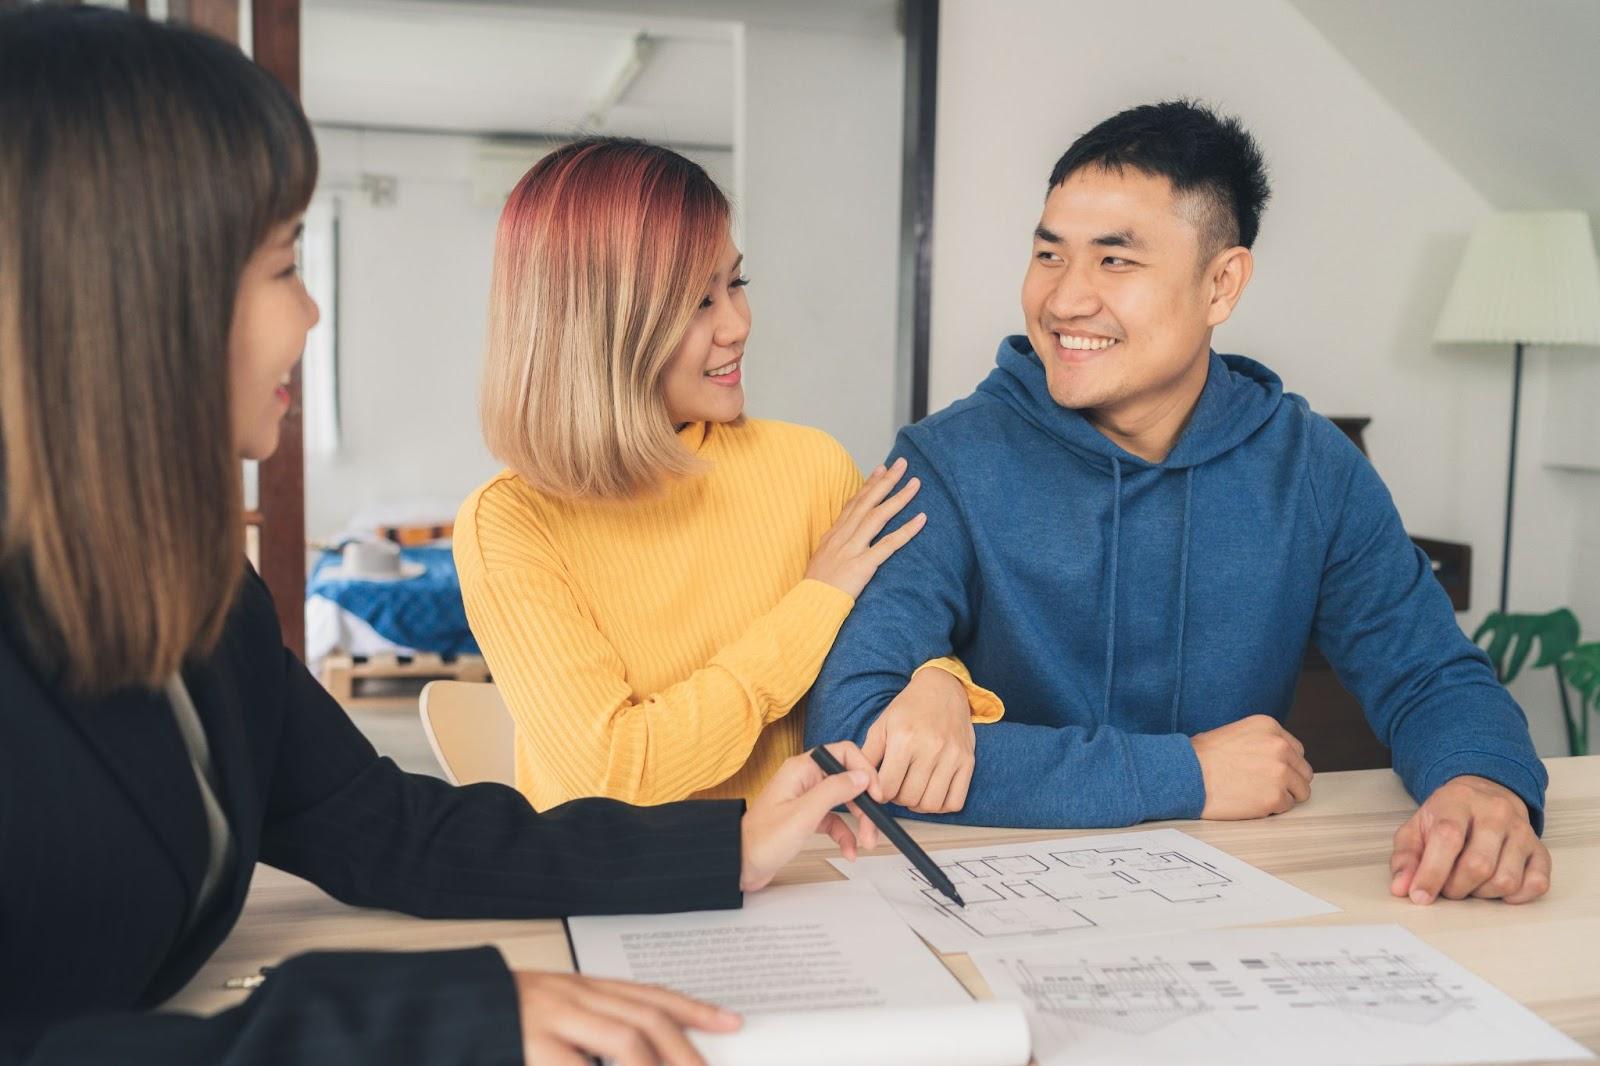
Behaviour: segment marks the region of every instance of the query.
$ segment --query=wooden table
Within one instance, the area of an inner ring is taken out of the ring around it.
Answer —
[[[1250,822],[1167,822],[1342,908],[1340,913],[1295,921],[1304,925],[1398,923],[1522,1003],[1581,1043],[1600,1052],[1600,756],[1546,760],[1551,775],[1545,841],[1554,856],[1553,887],[1545,899],[1522,907],[1481,900],[1447,901],[1420,908],[1387,893],[1391,836],[1415,806],[1390,770],[1369,770],[1317,775],[1311,800],[1286,815]],[[206,967],[170,1004],[171,1008],[207,1012],[236,1004],[244,993],[223,990],[223,981],[308,949],[437,949],[495,943],[513,967],[571,970],[571,956],[559,921],[428,921],[342,905],[299,879],[262,866],[238,926]],[[907,822],[914,837],[931,849],[1032,840],[1082,832],[1000,830]],[[824,859],[834,852],[832,842],[821,836],[777,878],[778,885],[841,879]],[[946,955],[943,960],[976,997],[988,998],[988,989],[966,955]]]

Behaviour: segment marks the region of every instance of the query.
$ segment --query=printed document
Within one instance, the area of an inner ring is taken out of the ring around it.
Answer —
[[[1028,1026],[1017,1004],[974,1003],[965,989],[869,885],[846,882],[773,888],[747,896],[744,909],[661,915],[570,918],[568,926],[578,970],[588,975],[658,984],[746,1015],[744,1029],[728,1035],[690,1034],[711,1066],[750,1064],[919,1062],[933,1066],[1021,1066],[1029,1060]]]
[[[944,953],[1013,947],[1064,946],[1117,937],[1263,923],[1335,912],[1335,907],[1178,830],[1165,829],[938,851],[931,855],[954,884],[966,906],[955,906],[899,855],[830,861],[850,879],[870,881],[929,945]]]
[[[1588,1051],[1400,926],[1325,926],[1224,930],[1087,944],[1070,949],[982,952],[972,956],[994,995],[1025,1006],[1039,1066],[1134,1066],[1172,1062],[1272,1066],[1288,1062],[1309,1066],[1356,1063],[1390,1066],[1594,1058]]]

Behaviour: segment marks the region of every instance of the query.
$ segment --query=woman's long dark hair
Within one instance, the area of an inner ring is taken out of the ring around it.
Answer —
[[[288,91],[231,45],[199,32],[108,9],[41,5],[0,13],[0,460],[0,580],[37,653],[42,650],[73,689],[91,694],[129,685],[158,686],[187,656],[214,646],[226,618],[242,566],[241,468],[230,418],[229,337],[237,288],[245,263],[273,227],[304,211],[316,182],[316,149],[307,121]]]

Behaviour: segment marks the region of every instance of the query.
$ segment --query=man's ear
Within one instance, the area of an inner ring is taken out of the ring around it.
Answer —
[[[1239,245],[1219,252],[1207,266],[1205,276],[1210,295],[1207,316],[1207,327],[1214,327],[1227,321],[1253,275],[1253,256],[1250,250]]]

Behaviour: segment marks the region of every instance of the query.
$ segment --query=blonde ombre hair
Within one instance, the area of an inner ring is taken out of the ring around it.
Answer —
[[[668,149],[631,139],[591,138],[568,144],[540,160],[512,190],[498,226],[490,300],[488,345],[480,404],[485,439],[492,453],[538,490],[561,497],[624,499],[644,494],[672,478],[696,473],[701,463],[679,444],[662,396],[662,374],[690,326],[726,239],[730,213],[727,198],[699,165]]]
[[[0,510],[0,580],[5,614],[15,623],[37,668],[72,691],[95,695],[134,685],[157,689],[190,657],[216,646],[244,571],[241,474],[230,409],[229,337],[238,285],[246,262],[272,228],[303,211],[316,181],[316,150],[305,117],[285,89],[232,46],[204,34],[104,8],[42,6],[0,13],[0,189]]]

